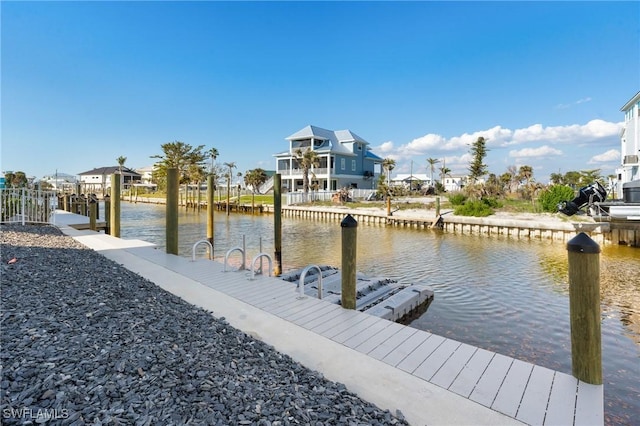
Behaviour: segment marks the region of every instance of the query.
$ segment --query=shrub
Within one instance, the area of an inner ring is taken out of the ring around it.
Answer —
[[[493,208],[501,208],[503,204],[494,197],[486,197],[482,198],[482,200],[488,207]]]
[[[539,197],[539,202],[543,211],[557,213],[557,205],[563,201],[571,201],[574,197],[574,191],[571,187],[564,185],[552,185],[544,190],[543,190]]]
[[[493,214],[493,209],[484,202],[482,201],[468,201],[461,205],[456,206],[454,210],[454,214],[464,216],[485,217]]]
[[[466,195],[465,195],[461,193],[456,193],[448,197],[450,202],[453,206],[460,206],[464,204],[467,199]]]

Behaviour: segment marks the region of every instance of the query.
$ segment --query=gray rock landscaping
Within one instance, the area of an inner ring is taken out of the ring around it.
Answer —
[[[63,234],[56,227],[8,225],[0,227],[1,333],[0,424],[125,425],[407,425],[400,412],[393,414],[359,398],[339,383],[329,381],[267,345],[230,326],[224,319],[189,304]]]

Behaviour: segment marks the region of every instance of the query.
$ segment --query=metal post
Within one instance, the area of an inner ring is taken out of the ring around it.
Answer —
[[[586,233],[582,232],[567,243],[569,276],[570,316],[572,355],[572,374],[578,379],[590,384],[602,385],[601,341],[599,271],[599,259],[600,247]]]
[[[110,222],[110,235],[120,238],[120,229],[121,193],[120,191],[121,187],[120,174],[111,174],[111,189]]]
[[[166,211],[166,253],[171,254],[178,255],[178,210],[179,188],[179,183],[178,170],[175,168],[169,168],[167,171],[167,188]]]
[[[97,202],[95,199],[91,198],[89,202],[89,209],[90,215],[89,213],[90,223],[90,230],[95,231],[97,230],[96,222],[97,218],[97,206],[98,208]]]
[[[341,303],[343,308],[348,309],[356,309],[356,259],[357,237],[357,222],[352,216],[348,214],[341,223],[342,233],[342,265],[341,288]]]
[[[207,239],[211,245],[212,249],[211,257],[213,260],[214,229],[214,193],[215,189],[214,184],[214,175],[209,175],[207,179]]]
[[[281,202],[282,198],[281,191],[281,175],[277,172],[274,176],[273,197],[274,195],[274,241],[275,249],[274,258],[275,262],[274,271],[274,276],[280,276],[282,272],[282,232],[281,209]]]

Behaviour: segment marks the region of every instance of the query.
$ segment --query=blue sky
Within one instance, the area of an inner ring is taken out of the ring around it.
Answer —
[[[640,90],[640,2],[6,2],[1,3],[2,170],[23,171],[38,178],[56,171],[73,174],[116,163],[117,156],[127,156],[126,167],[150,166],[162,143],[177,140],[219,149],[218,162],[236,162],[240,172],[255,168],[276,169],[273,154],[287,149],[286,137],[309,124],[333,130],[349,129],[368,141],[374,153],[397,160],[394,173],[427,173],[426,157],[443,159],[454,173],[466,173],[469,161],[469,145],[481,135],[489,139],[487,163],[491,172],[501,174],[511,165],[531,165],[538,181],[546,182],[550,173],[601,168],[603,175],[612,174],[620,162],[621,107]]]

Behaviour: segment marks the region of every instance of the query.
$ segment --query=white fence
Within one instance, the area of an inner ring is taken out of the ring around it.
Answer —
[[[290,192],[285,194],[286,198],[285,205],[291,205],[316,201],[331,201],[334,194],[338,193],[338,191],[309,191],[308,193],[300,192]],[[354,200],[358,199],[362,200],[366,200],[371,194],[376,192],[376,190],[370,189],[350,189],[349,192],[350,199]]]
[[[49,223],[52,217],[52,213],[57,206],[57,195],[55,191],[45,191],[20,188],[5,188],[0,190],[0,223],[19,223],[23,224],[30,223]]]

